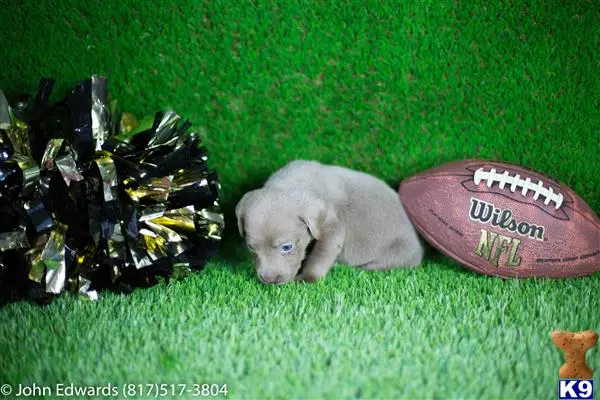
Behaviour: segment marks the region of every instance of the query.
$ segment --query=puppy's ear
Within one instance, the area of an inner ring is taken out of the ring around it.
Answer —
[[[235,211],[239,233],[242,238],[245,238],[244,220],[245,216],[246,205],[247,201],[245,201],[247,198],[247,194],[242,197],[242,198],[238,203],[236,206]]]
[[[312,237],[317,240],[320,240],[326,232],[334,227],[334,225],[338,223],[338,219],[332,206],[319,199],[315,198],[307,201],[301,214],[300,218],[302,221],[308,228]]]

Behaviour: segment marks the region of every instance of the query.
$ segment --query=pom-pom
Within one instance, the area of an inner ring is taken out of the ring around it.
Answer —
[[[53,79],[42,79],[36,96],[10,105],[0,90],[0,290],[9,300],[24,297],[45,303],[64,291],[79,293],[90,299],[97,299],[99,289],[122,290],[155,284],[158,280],[184,276],[193,270],[200,270],[217,251],[224,223],[219,202],[219,184],[217,174],[207,167],[207,154],[199,135],[190,129],[191,124],[172,111],[158,112],[148,126],[138,122],[133,115],[109,109],[106,79],[97,75],[78,84],[62,101],[49,105],[49,99],[54,83]]]

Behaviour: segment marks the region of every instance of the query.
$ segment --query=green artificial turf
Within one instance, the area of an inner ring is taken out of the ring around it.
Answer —
[[[539,170],[573,187],[597,213],[600,209],[600,58],[599,1],[481,1],[461,2],[439,1],[252,2],[224,1],[63,1],[25,0],[20,3],[0,0],[0,88],[10,97],[35,90],[40,76],[56,77],[58,94],[94,73],[108,76],[110,96],[138,117],[171,107],[194,123],[209,148],[211,164],[220,173],[227,226],[220,256],[203,271],[185,280],[124,295],[106,293],[95,303],[64,295],[46,308],[20,302],[0,309],[0,383],[96,385],[134,383],[225,383],[234,398],[358,398],[554,398],[562,357],[548,337],[553,329],[600,331],[600,276],[562,281],[505,281],[473,274],[431,250],[420,269],[372,273],[339,266],[323,281],[312,285],[264,286],[254,278],[250,259],[238,237],[232,209],[241,195],[291,159],[304,158],[347,166],[376,174],[394,186],[407,176],[445,161],[474,157],[499,159]],[[589,364],[600,372],[599,346],[587,353]]]

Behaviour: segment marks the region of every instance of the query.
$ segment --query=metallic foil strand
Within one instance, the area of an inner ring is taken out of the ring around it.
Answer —
[[[12,124],[12,120],[11,116],[10,107],[8,102],[3,92],[0,89],[0,129],[6,130],[10,128]]]
[[[222,214],[211,209],[203,209],[197,212],[198,217],[196,221],[201,231],[208,238],[216,240],[220,240],[221,238],[222,231],[224,227],[224,218]]]
[[[117,173],[116,168],[112,159],[110,156],[105,156],[96,159],[95,162],[98,167],[100,174],[102,178],[103,190],[103,197],[105,202],[114,200],[118,200],[117,183]]]
[[[155,261],[167,255],[166,245],[167,243],[165,239],[151,231],[147,229],[140,229],[140,234],[144,241],[145,248],[147,253],[152,261]]]
[[[200,181],[200,186],[204,186],[208,184],[206,177],[207,173],[198,166],[195,166],[191,168],[186,170],[179,170],[175,176],[173,182],[177,189],[185,188],[185,187],[193,185]]]
[[[159,224],[152,221],[145,221],[146,226],[156,234],[162,237],[167,243],[167,250],[170,254],[174,256],[178,256],[191,247],[187,244],[186,237],[177,233],[174,231],[164,226]]]
[[[130,254],[136,269],[140,269],[152,265],[152,260],[144,250],[140,247],[136,241],[132,241],[129,246]]]
[[[120,222],[114,225],[114,230],[112,235],[108,241],[108,246],[109,256],[114,259],[125,261],[126,259],[126,251],[125,238],[122,232]]]
[[[106,86],[106,79],[93,74],[91,81],[91,93],[92,99],[91,106],[92,134],[94,142],[94,146],[96,151],[102,150],[102,146],[106,140],[109,132],[109,127],[108,104]]]
[[[30,157],[32,156],[31,149],[29,145],[28,132],[29,126],[24,122],[13,116],[12,125],[8,128],[5,131],[12,145],[15,152],[20,153],[26,156]]]
[[[191,246],[185,242],[168,242],[167,245],[167,251],[172,255],[176,257],[179,256],[190,248]]]
[[[45,282],[46,284],[46,292],[51,293],[58,294],[62,292],[65,286],[66,274],[65,247],[65,236],[66,226],[59,224],[51,233],[48,242],[45,247],[41,257],[47,269]]]
[[[221,230],[220,225],[212,223],[214,224],[208,224],[208,232],[207,236],[212,239],[216,240],[220,240],[222,238],[221,235]]]
[[[169,210],[165,212],[166,217],[167,216],[193,216],[196,212],[195,208],[193,205],[189,205],[191,206],[188,206],[176,209]]]
[[[25,256],[30,266],[30,270],[28,275],[29,279],[37,283],[41,283],[44,276],[46,266],[42,260],[42,253],[46,244],[48,241],[48,235],[40,235],[36,240],[32,248],[25,253]]]
[[[98,294],[96,290],[90,290],[90,287],[92,282],[89,280],[83,277],[79,276],[78,281],[78,286],[79,286],[78,290],[79,294],[88,299],[94,301],[98,299]]]
[[[84,179],[78,169],[74,158],[69,155],[60,158],[56,160],[56,164],[67,186],[71,186],[70,185],[72,181],[81,181]]]
[[[49,214],[41,199],[33,199],[24,203],[24,207],[30,221],[38,233],[42,233],[47,231],[54,227],[53,217]]]
[[[55,160],[63,145],[64,139],[52,139],[47,142],[46,148],[43,155],[41,165],[42,169],[49,170],[53,169],[55,166]]]
[[[63,148],[65,155],[71,157],[76,163],[78,160],[78,155],[77,153],[72,146],[68,143],[66,143],[63,147]]]
[[[135,187],[129,188],[125,190],[133,201],[138,202],[143,198],[147,198],[157,202],[163,203],[167,201],[170,191],[172,183],[172,176],[166,176],[164,177],[152,179],[148,182]]]
[[[165,216],[154,219],[151,221],[153,222],[171,229],[177,232],[192,233],[195,231],[194,219],[193,216],[179,215],[174,215],[169,217]]]
[[[163,225],[153,222],[157,220],[151,220],[144,223],[155,233],[163,237],[169,242],[180,242],[183,240],[181,235]]]
[[[167,143],[171,139],[173,134],[173,130],[180,118],[181,117],[172,111],[168,111],[164,113],[164,114],[159,124],[153,137],[148,144],[149,148],[163,144]]]
[[[23,186],[22,193],[24,196],[28,196],[32,194],[39,179],[40,175],[40,169],[33,159],[28,156],[22,154],[16,153],[11,158],[16,161],[23,173]]]
[[[186,146],[192,146],[198,148],[202,148],[200,136],[196,131],[189,132],[183,131],[180,135],[175,145],[175,149],[179,149]],[[206,157],[203,157],[203,161],[206,161]]]
[[[141,212],[140,221],[145,221],[150,220],[163,216],[166,210],[166,206],[163,204],[152,204],[154,205],[149,205],[143,208]]]

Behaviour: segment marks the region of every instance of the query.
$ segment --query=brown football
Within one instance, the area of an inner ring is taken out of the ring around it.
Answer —
[[[442,165],[408,178],[400,184],[399,194],[409,217],[422,237],[443,253],[472,270],[487,275],[524,278],[533,277],[566,278],[588,275],[600,270],[600,221],[591,208],[573,191],[564,185],[536,172],[515,165],[483,160],[467,160]]]

